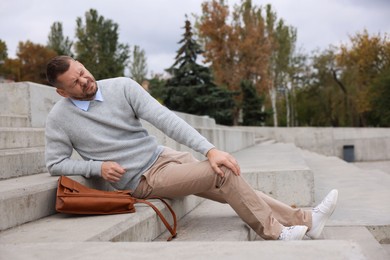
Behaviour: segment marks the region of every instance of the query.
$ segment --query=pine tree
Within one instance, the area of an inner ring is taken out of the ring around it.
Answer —
[[[216,120],[217,123],[230,125],[232,122],[232,110],[234,106],[233,92],[217,87],[213,82],[209,68],[196,63],[197,56],[203,52],[200,46],[193,37],[192,29],[190,21],[186,18],[183,37],[178,44],[182,44],[176,55],[174,64],[167,70],[173,77],[168,80],[164,97],[164,104],[168,107],[173,110],[199,115],[208,115]]]
[[[258,95],[256,90],[254,86],[250,81],[245,80],[240,83],[241,87],[243,96],[243,103],[242,107],[243,117],[243,125],[250,126],[260,126],[265,120],[267,113],[262,111],[263,102],[262,98]]]

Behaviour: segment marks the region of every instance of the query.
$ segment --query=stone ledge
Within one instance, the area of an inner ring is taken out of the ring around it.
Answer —
[[[45,147],[34,147],[32,148],[28,148],[10,149],[0,150],[0,165],[2,166],[0,169],[0,180],[30,175],[40,173],[46,172],[47,171],[44,158],[45,156]]]
[[[264,144],[256,145],[233,154],[241,165],[242,174],[252,186],[252,187],[265,193],[287,204],[302,207],[309,207],[314,205],[314,180],[313,173],[304,160],[300,150],[292,144],[287,144],[277,143],[275,144]]]
[[[27,116],[11,115],[0,115],[0,127],[28,127],[29,123],[29,120]]]
[[[16,128],[4,127],[0,127],[0,149],[12,149],[21,148],[36,147],[40,147],[45,145],[44,130],[43,128],[30,128],[20,127]]]
[[[82,216],[63,214],[57,214],[44,218],[4,231],[0,232],[0,244],[7,243],[29,243],[52,242],[74,242],[97,241],[150,241],[154,239],[167,229],[165,227],[151,207],[143,204],[136,204],[136,212],[127,214]],[[182,217],[204,200],[194,196],[188,196],[188,197],[172,200],[170,202],[176,213],[178,219]],[[172,218],[168,210],[165,205],[157,200],[152,202],[157,206],[170,223]]]
[[[321,259],[344,260],[348,259],[355,260],[371,259],[370,257],[363,254],[358,244],[350,241],[335,240],[333,241],[294,241],[286,242],[276,241],[242,242],[188,242],[172,243],[168,242],[148,243],[135,242],[129,243],[92,242],[84,243],[48,243],[26,244],[0,244],[0,250],[4,259],[12,259],[16,260],[23,259],[39,260],[46,259],[92,259],[96,260],[101,259],[153,259],[157,258],[164,259],[235,259],[280,259],[303,260]]]

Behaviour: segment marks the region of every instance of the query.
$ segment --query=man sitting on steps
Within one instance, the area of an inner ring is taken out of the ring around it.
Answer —
[[[218,149],[184,121],[154,99],[136,82],[128,78],[116,78],[96,81],[91,73],[79,62],[67,56],[58,56],[50,61],[47,66],[47,78],[49,82],[63,98],[55,104],[47,118],[46,127],[46,163],[51,175],[82,175],[86,177],[100,177],[106,180],[116,189],[131,189],[134,197],[143,198],[154,196],[169,198],[181,197],[192,194],[223,203],[228,203],[242,219],[262,238],[276,240],[301,240],[306,235],[312,238],[318,238],[336,206],[338,191],[333,189],[320,204],[312,210],[294,209],[252,188],[240,175],[240,167],[233,156]],[[139,119],[146,120],[174,140],[206,156],[208,160],[198,161],[189,153],[176,151],[172,149],[158,145],[155,137],[149,135]],[[73,148],[80,154],[84,161],[70,159]]]

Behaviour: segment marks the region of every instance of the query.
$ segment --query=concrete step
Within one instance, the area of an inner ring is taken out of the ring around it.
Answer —
[[[21,115],[0,115],[0,127],[28,127],[29,125],[29,120],[27,116]]]
[[[0,250],[4,259],[29,259],[33,260],[52,259],[93,259],[97,260],[102,259],[154,259],[157,257],[163,259],[221,259],[225,260],[248,259],[264,259],[283,260],[281,259],[302,260],[322,259],[329,260],[352,260],[375,259],[366,256],[363,254],[359,245],[351,241],[335,240],[329,241],[293,241],[289,242],[269,241],[247,242],[227,241],[210,243],[209,241],[172,243],[170,242],[146,243],[139,242],[125,243],[99,242],[77,243],[78,242],[60,243],[9,244],[0,244]]]
[[[44,130],[43,128],[26,128],[20,127],[16,128],[4,127],[0,127],[0,149],[11,149],[20,148],[37,147],[41,147],[45,145]]]
[[[35,147],[31,148],[9,149],[4,150],[0,150],[0,165],[2,166],[0,169],[0,180],[29,175],[46,172],[47,170],[45,164],[45,152],[44,147]]]
[[[298,159],[289,165],[295,165],[295,168],[291,170],[280,168],[265,167],[268,165],[263,161],[268,159],[261,154],[264,153],[280,153],[280,160],[287,162],[292,155],[294,150],[290,150],[291,146],[286,146],[278,145],[273,151],[271,147],[265,147],[259,146],[243,150],[235,154],[239,160],[246,156],[246,154],[250,154],[252,159],[258,162],[254,165],[249,165],[243,160],[242,170],[243,174],[253,186],[261,190],[263,185],[266,191],[278,199],[293,203],[302,204],[310,204],[312,194],[308,187],[312,187],[312,183],[310,183],[310,170],[302,166],[298,168]],[[47,173],[34,175],[0,181],[0,211],[4,220],[0,225],[0,230],[6,229],[53,214],[54,208],[55,191],[57,183],[57,178],[52,177]],[[76,179],[83,183],[93,182],[77,175]],[[280,191],[279,187],[284,185],[292,192]],[[90,185],[97,188],[105,182],[95,183]],[[108,184],[102,189],[109,189]],[[285,152],[283,157],[283,149],[291,152]],[[256,168],[251,168],[251,166],[256,166]],[[261,158],[257,159],[252,156]],[[286,183],[285,177],[288,179]]]
[[[21,224],[36,220],[55,213],[55,197],[58,177],[52,177],[47,173],[33,175],[15,178],[0,181],[0,231],[14,227]],[[80,176],[76,176],[72,178],[86,185],[104,189],[108,188],[106,184],[99,180],[95,179],[86,179]]]
[[[304,160],[300,150],[292,144],[274,143],[276,144],[259,144],[240,151],[233,154],[240,164],[242,174],[247,181],[255,188],[287,204],[302,207],[314,206],[314,186],[313,173]]]
[[[152,208],[144,204],[137,204],[135,213],[108,215],[92,215],[82,216],[63,214],[57,214],[50,216],[10,229],[0,232],[0,244],[9,243],[34,243],[59,242],[63,243],[74,242],[99,241],[150,241],[154,239],[167,229],[165,227]],[[169,200],[176,214],[179,219],[189,212],[205,199],[194,196],[186,196],[188,197],[173,200]],[[169,222],[172,223],[172,218],[168,210],[165,205],[157,200],[153,202],[161,211]]]
[[[328,225],[337,227],[342,226],[354,226],[367,227],[379,243],[389,244],[390,242],[390,180],[390,174],[377,170],[367,170],[361,169],[336,157],[328,157],[307,151],[303,151],[304,158],[313,171],[315,179],[316,195],[317,204],[329,189],[335,188],[339,190],[339,197],[337,207]]]
[[[373,259],[390,259],[390,255],[385,249],[374,237],[366,227],[360,227],[347,226],[343,227],[325,227],[322,237],[327,240],[331,239],[332,240],[350,240],[356,242],[361,248],[363,252],[368,258]]]
[[[367,171],[359,168],[336,157],[328,157],[307,151],[303,151],[304,158],[309,166],[312,170],[314,175],[316,191],[315,197],[318,204],[330,189],[335,188],[339,190],[339,195],[338,206],[333,216],[334,216],[332,223],[336,226],[350,225],[357,226],[390,226],[390,175],[379,171]]]
[[[178,226],[178,237],[171,242],[196,241],[249,241],[249,231],[246,225],[238,216],[232,208],[227,204],[223,204],[209,200],[206,200],[187,215],[180,220]],[[153,241],[165,241],[169,233],[170,232],[166,231]]]

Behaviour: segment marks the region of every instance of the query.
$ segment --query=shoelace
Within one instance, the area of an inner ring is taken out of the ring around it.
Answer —
[[[285,227],[283,228],[281,233],[278,239],[282,240],[285,239],[288,233],[288,231],[292,230],[294,227],[292,226],[288,227]]]

